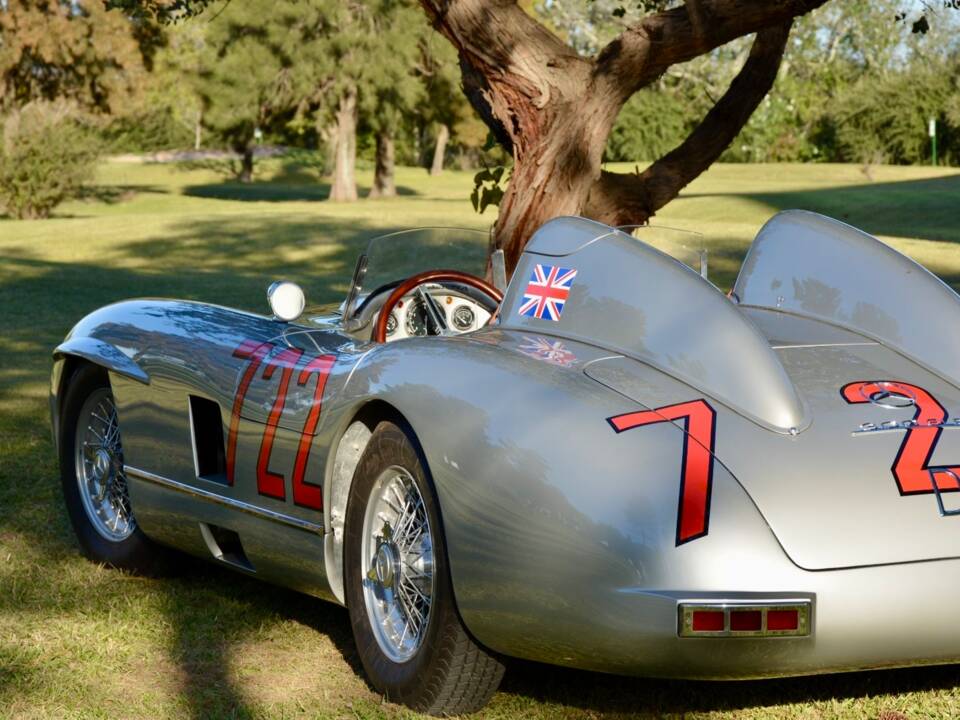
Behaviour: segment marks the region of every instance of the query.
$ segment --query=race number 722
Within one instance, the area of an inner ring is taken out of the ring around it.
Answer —
[[[241,377],[234,399],[228,436],[226,464],[228,484],[234,485],[237,438],[244,399],[262,366],[260,379],[269,381],[279,372],[277,390],[262,434],[256,469],[258,493],[280,500],[286,500],[285,475],[270,469],[270,462],[277,429],[285,406],[291,383],[304,387],[315,379],[312,401],[299,439],[291,481],[293,500],[296,505],[316,510],[322,510],[322,491],[320,486],[308,483],[305,477],[313,436],[319,423],[324,388],[337,356],[325,355],[309,357],[305,363],[301,363],[305,352],[294,348],[286,348],[274,355],[269,355],[277,347],[267,342],[245,341],[233,352],[234,357],[246,359],[247,365]]]

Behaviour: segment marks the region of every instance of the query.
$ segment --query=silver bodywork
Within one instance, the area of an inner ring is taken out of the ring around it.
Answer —
[[[960,412],[960,343],[954,330],[960,298],[934,277],[876,240],[836,221],[797,211],[778,214],[763,228],[748,255],[731,300],[687,267],[622,233],[580,218],[560,218],[542,227],[525,250],[493,326],[456,337],[415,337],[379,346],[341,328],[336,315],[289,325],[235,310],[181,301],[137,300],[102,308],[81,321],[56,351],[51,393],[55,432],[70,363],[92,362],[108,368],[120,419],[132,504],[138,525],[153,539],[323,598],[343,602],[343,518],[353,470],[378,419],[401,420],[416,434],[436,488],[458,610],[476,640],[499,653],[565,665],[628,674],[713,678],[770,676],[960,660],[960,628],[941,618],[960,590],[960,517],[938,512],[958,505],[947,480],[931,475],[930,490],[902,494],[893,473],[914,409],[840,393],[854,383],[890,381],[924,389],[949,413]],[[686,638],[678,635],[679,603],[775,601],[811,603],[811,634],[796,638]],[[676,416],[617,433],[614,418],[695,402],[713,411],[703,527],[687,533],[682,523],[684,462],[707,440]],[[266,342],[297,357],[265,470],[284,477],[284,500],[258,493],[258,463],[283,373],[254,374],[234,422],[235,400],[250,363],[235,351]],[[237,426],[234,484],[202,476],[190,395],[218,404],[224,437]],[[527,285],[538,264],[577,270],[559,321],[521,315]],[[960,428],[951,428],[946,416],[924,466],[942,474],[960,459]],[[297,373],[311,358],[331,357],[316,426],[304,433],[318,400],[313,378],[299,384]],[[307,444],[304,484],[322,489],[322,509],[295,504],[291,484]],[[210,527],[230,529],[242,540],[243,558],[220,552]]]

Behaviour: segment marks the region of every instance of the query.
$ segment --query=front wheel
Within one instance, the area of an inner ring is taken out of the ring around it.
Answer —
[[[83,552],[89,559],[122,569],[148,574],[159,574],[167,569],[168,551],[149,540],[138,527],[130,502],[123,462],[123,454],[118,415],[107,376],[101,368],[87,365],[80,368],[71,378],[65,395],[59,442],[61,478],[68,514]]]
[[[446,551],[437,507],[425,467],[415,444],[399,426],[384,421],[376,428],[356,470],[347,508],[345,554],[345,589],[352,626],[361,661],[374,686],[389,698],[426,713],[447,715],[471,712],[483,707],[498,687],[504,669],[502,664],[470,638],[456,610],[446,559]]]

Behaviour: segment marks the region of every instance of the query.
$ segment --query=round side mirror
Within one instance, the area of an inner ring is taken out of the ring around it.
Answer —
[[[285,322],[296,320],[302,313],[305,307],[305,295],[300,286],[290,281],[276,281],[270,285],[267,291],[268,303],[275,318]]]

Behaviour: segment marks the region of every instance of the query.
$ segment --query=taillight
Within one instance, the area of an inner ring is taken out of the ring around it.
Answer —
[[[754,603],[747,604],[731,603],[681,602],[679,606],[679,636],[684,637],[792,637],[810,635],[811,602],[807,600],[797,601],[775,601],[768,603]]]

